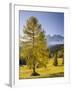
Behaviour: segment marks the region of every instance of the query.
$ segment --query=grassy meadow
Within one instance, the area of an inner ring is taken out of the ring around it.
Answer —
[[[63,33],[62,27],[61,30],[60,28],[61,32],[59,31],[58,33],[58,31],[60,27],[61,23],[57,22],[58,20],[57,19],[59,19],[57,15],[56,18],[57,16],[56,20],[56,24],[55,28],[56,27],[58,26],[57,24],[59,23],[59,27],[58,28],[57,30],[53,28],[54,29],[50,28],[50,32],[51,31],[49,34],[49,28],[48,26],[48,30],[44,30],[46,29],[46,23],[51,23],[49,22],[45,22],[45,27],[43,22],[43,25],[42,22],[38,19],[40,19],[33,15],[34,16],[29,16],[27,20],[26,19],[26,23],[23,23],[22,28],[23,28],[21,32],[20,31],[19,53],[19,79],[23,79],[44,78],[62,77],[64,77],[64,42],[63,44],[64,39],[63,35],[60,35],[60,33]],[[22,17],[20,20],[22,20],[24,16],[20,16]],[[53,22],[52,22],[50,26],[51,28]],[[55,20],[53,25],[54,26],[55,24]],[[44,15],[43,13],[43,17],[45,17]],[[42,17],[41,21],[43,19]],[[44,26],[45,28],[43,28]],[[63,22],[63,19],[62,20]]]
[[[36,72],[40,74],[39,76],[31,76],[32,70],[33,69],[30,69],[26,66],[28,65],[24,65],[20,66],[19,71],[19,79],[28,79],[32,78],[30,79],[35,78],[47,78],[60,77],[64,77],[64,65],[62,65],[62,58],[58,58],[58,66],[54,66],[53,63],[54,60],[53,59],[52,57],[48,62],[46,69],[45,67],[37,68],[36,67]]]

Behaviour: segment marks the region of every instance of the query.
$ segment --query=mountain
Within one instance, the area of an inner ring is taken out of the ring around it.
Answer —
[[[56,35],[50,36],[52,35],[47,35],[46,38],[47,38],[47,42],[48,46],[51,46],[60,44],[64,44],[64,37],[60,35]]]

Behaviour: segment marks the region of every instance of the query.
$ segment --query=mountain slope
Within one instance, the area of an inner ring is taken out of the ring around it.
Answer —
[[[45,38],[47,38],[47,43],[49,46],[54,45],[60,44],[64,44],[64,37],[60,35],[52,35],[54,36],[49,35]]]

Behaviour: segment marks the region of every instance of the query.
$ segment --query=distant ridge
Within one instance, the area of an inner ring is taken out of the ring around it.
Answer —
[[[49,46],[54,45],[60,44],[64,44],[64,37],[60,35],[56,35],[50,36],[52,35],[48,35],[46,36],[47,40],[47,43]]]

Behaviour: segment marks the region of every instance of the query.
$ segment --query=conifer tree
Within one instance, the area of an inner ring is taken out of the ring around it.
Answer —
[[[53,65],[56,66],[58,65],[57,55],[58,53],[56,50],[54,57],[54,61]]]
[[[47,47],[48,49],[46,42],[45,33],[43,29],[42,28],[41,23],[40,25],[36,17],[32,16],[27,20],[26,24],[23,29],[23,33],[27,36],[28,39],[29,40],[24,43],[23,44],[23,56],[26,60],[28,66],[33,69],[33,73],[32,74],[33,76],[38,75],[39,75],[36,71],[36,65],[39,64],[45,67],[46,67],[46,63],[48,62],[48,52]],[[23,36],[22,38],[24,38]]]

